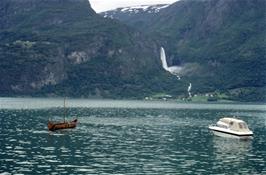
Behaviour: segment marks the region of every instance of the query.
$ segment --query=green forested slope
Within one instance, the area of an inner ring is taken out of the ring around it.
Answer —
[[[159,56],[159,49],[155,42],[150,39],[144,37],[138,32],[118,22],[109,19],[105,19],[96,14],[91,8],[88,0],[27,0],[23,1],[17,0],[1,0],[0,11],[1,17],[0,22],[1,26],[0,31],[0,69],[1,73],[0,82],[0,96],[21,95],[65,95],[83,97],[88,97],[90,96],[120,98],[127,97],[139,98],[145,95],[150,95],[154,93],[165,91],[179,91],[171,86],[176,86],[174,78],[164,72],[161,67]],[[170,82],[170,86],[163,83],[163,81]]]
[[[0,0],[0,96],[7,96],[29,95],[38,96],[62,96],[124,98],[141,98],[158,94],[171,94],[175,96],[186,96],[189,82],[193,83],[192,94],[207,93],[225,94],[230,99],[244,101],[266,101],[266,70],[265,13],[266,1],[262,0],[206,0],[202,1],[190,0],[181,0],[153,15],[149,15],[147,22],[144,18],[141,24],[134,26],[138,31],[115,20],[105,19],[96,14],[91,8],[88,0]],[[165,46],[169,65],[179,65],[183,67],[181,81],[177,81],[176,77],[171,76],[162,69],[159,57],[159,46]]]
[[[248,101],[260,101],[266,99],[266,38],[266,1],[262,0],[181,0],[155,14],[140,25],[135,25],[128,19],[127,25],[133,25],[143,32],[156,39],[160,44],[164,46],[168,54],[169,64],[184,65],[183,76],[194,84],[193,89],[198,92],[207,91],[221,91],[226,92],[234,99]],[[134,17],[131,18],[134,22]]]

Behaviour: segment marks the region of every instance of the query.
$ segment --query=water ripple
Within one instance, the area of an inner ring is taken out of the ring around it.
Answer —
[[[79,124],[76,129],[56,132],[48,132],[46,128],[47,119],[64,112],[60,109],[28,110],[0,110],[2,127],[0,131],[0,175],[5,174],[154,174],[223,174],[228,171],[234,174],[266,174],[266,141],[265,112],[257,111],[212,110],[140,109],[94,109],[74,108],[67,111],[73,116],[78,116]],[[232,140],[213,136],[206,127],[215,122],[222,115],[237,114],[249,123],[255,134],[254,139],[249,141]]]

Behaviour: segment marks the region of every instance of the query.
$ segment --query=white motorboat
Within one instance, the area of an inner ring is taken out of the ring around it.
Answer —
[[[214,125],[209,126],[209,129],[212,130],[215,135],[223,137],[237,138],[244,139],[248,139],[252,138],[253,134],[253,133],[248,127],[246,123],[242,120],[241,120],[234,118],[224,117],[226,118],[222,118]]]

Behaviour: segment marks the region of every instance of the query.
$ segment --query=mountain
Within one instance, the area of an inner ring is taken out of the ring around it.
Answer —
[[[165,48],[169,64],[183,67],[182,77],[192,82],[194,93],[209,92],[219,91],[224,92],[233,99],[244,101],[266,101],[266,36],[266,15],[265,11],[266,5],[266,1],[262,0],[203,0],[199,1],[193,0],[181,0],[161,10],[147,19],[146,15],[137,17],[144,20],[138,26],[134,16],[130,19],[126,13],[126,20],[119,16],[112,16],[128,25],[134,26],[141,32],[145,33],[153,38]]]
[[[220,98],[242,101],[266,101],[266,45],[265,38],[266,34],[265,15],[266,1],[262,0],[200,0],[181,0],[169,6],[142,7],[140,11],[136,8],[120,9],[128,12],[116,19],[105,18],[94,12],[87,0],[0,0],[0,96],[58,96],[120,98],[141,98],[160,94],[184,97],[188,95],[188,88],[191,95],[211,94],[211,99]],[[160,47],[165,48],[164,65],[170,68],[178,67],[181,81],[164,70],[160,58]]]
[[[157,4],[153,5],[144,5],[128,7],[119,8],[112,10],[106,11],[99,14],[106,18],[117,19],[128,25],[132,26],[130,27],[134,27],[136,26],[138,28],[143,25],[145,25],[146,22],[157,13],[158,13],[163,9],[169,6],[169,4]]]
[[[159,56],[159,47],[153,40],[143,36],[141,33],[117,21],[106,19],[95,13],[87,0],[1,0],[0,5],[0,72],[0,96],[7,96],[29,95],[38,96],[61,96],[94,97],[119,98],[130,97],[137,98],[155,93],[167,91],[178,85],[173,78],[163,71]],[[173,90],[177,93],[178,88]]]

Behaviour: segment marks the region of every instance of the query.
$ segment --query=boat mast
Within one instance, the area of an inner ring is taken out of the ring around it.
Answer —
[[[66,120],[66,103],[65,100],[66,102],[66,97],[64,97],[64,124]]]

